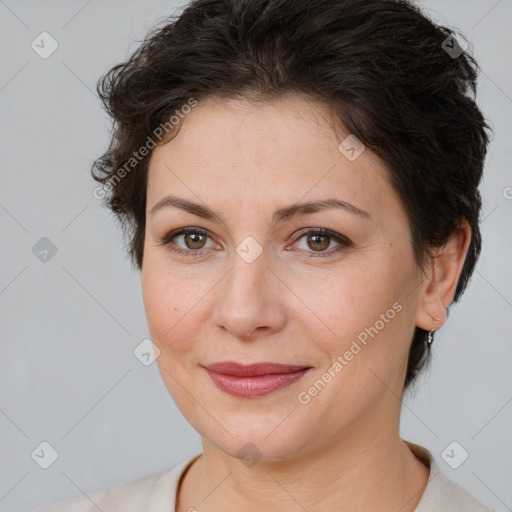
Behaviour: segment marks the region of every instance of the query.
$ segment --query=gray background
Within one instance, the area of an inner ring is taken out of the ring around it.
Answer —
[[[107,147],[109,122],[94,91],[98,76],[133,52],[152,25],[180,5],[171,1],[50,1],[0,0],[0,39],[2,47],[0,73],[1,152],[0,225],[1,229],[0,282],[1,348],[0,369],[0,512],[22,512],[175,465],[202,450],[199,436],[182,418],[161,380],[156,364],[146,367],[132,354],[135,347],[148,335],[138,272],[132,270],[124,251],[122,234],[110,215],[91,194],[95,184],[88,173],[92,161]],[[482,69],[477,101],[496,132],[490,147],[482,191],[484,202],[483,253],[466,294],[436,338],[432,368],[417,382],[416,393],[405,396],[401,422],[402,437],[430,448],[444,473],[496,511],[512,510],[512,343],[512,274],[510,270],[512,203],[511,153],[512,69],[510,65],[512,1],[422,1],[437,22],[463,30]],[[450,468],[440,454],[454,440],[468,451],[470,457],[457,469]],[[42,59],[30,46],[42,31],[48,31],[60,46],[48,59]],[[58,459],[44,470],[30,456],[44,440],[58,451]],[[42,237],[50,238],[58,252],[44,264],[31,251]]]

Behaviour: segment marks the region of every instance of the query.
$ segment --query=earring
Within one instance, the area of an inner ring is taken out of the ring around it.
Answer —
[[[427,341],[429,345],[431,345],[433,341],[433,333],[436,331],[433,329],[428,332],[428,336]]]

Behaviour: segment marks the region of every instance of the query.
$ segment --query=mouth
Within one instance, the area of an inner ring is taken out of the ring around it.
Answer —
[[[303,377],[311,368],[307,366],[287,365],[275,363],[262,363],[247,365],[242,365],[234,362],[226,361],[212,364],[204,367],[215,385],[222,391],[233,396],[249,398],[264,396],[291,385]]]

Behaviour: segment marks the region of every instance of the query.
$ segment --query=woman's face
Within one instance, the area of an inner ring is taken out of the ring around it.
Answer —
[[[349,134],[340,126],[336,135],[326,107],[300,96],[290,96],[255,107],[243,101],[217,99],[201,102],[186,115],[177,138],[153,151],[149,167],[142,287],[150,335],[160,352],[157,362],[166,387],[187,420],[206,440],[232,456],[247,455],[247,449],[265,460],[281,460],[330,448],[330,443],[355,435],[365,437],[387,428],[396,429],[409,349],[426,285],[414,262],[407,217],[395,192],[386,180],[387,172],[381,160],[369,150],[350,149],[350,138],[340,150],[339,145]],[[275,363],[308,369],[283,376],[246,378],[211,374],[207,367],[225,361],[241,364]],[[347,207],[303,208],[308,202],[340,201]],[[198,205],[193,209],[178,206],[177,199]],[[174,206],[164,200],[168,196],[175,198]],[[188,233],[175,234],[182,228],[191,229]],[[199,214],[211,210],[216,217]]]

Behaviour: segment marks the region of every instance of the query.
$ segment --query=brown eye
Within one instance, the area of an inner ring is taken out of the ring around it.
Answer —
[[[193,233],[187,233],[183,235],[183,239],[188,249],[203,249],[206,238],[205,235],[192,232]]]
[[[168,246],[168,249],[176,253],[186,255],[202,255],[203,251],[213,247],[214,246],[207,247],[206,242],[210,237],[207,231],[200,228],[183,228],[170,233],[160,240],[160,244],[164,246]]]
[[[327,235],[313,234],[309,234],[307,238],[307,242],[309,247],[316,251],[322,251],[328,248],[330,244],[330,237]]]
[[[305,253],[310,257],[323,256],[328,256],[338,252],[352,245],[351,241],[345,237],[329,230],[322,228],[318,228],[316,229],[309,229],[301,231],[298,235],[302,234],[293,245],[299,245],[298,251]],[[338,245],[330,250],[327,250],[333,241]],[[301,248],[299,242],[304,238],[305,242]]]

